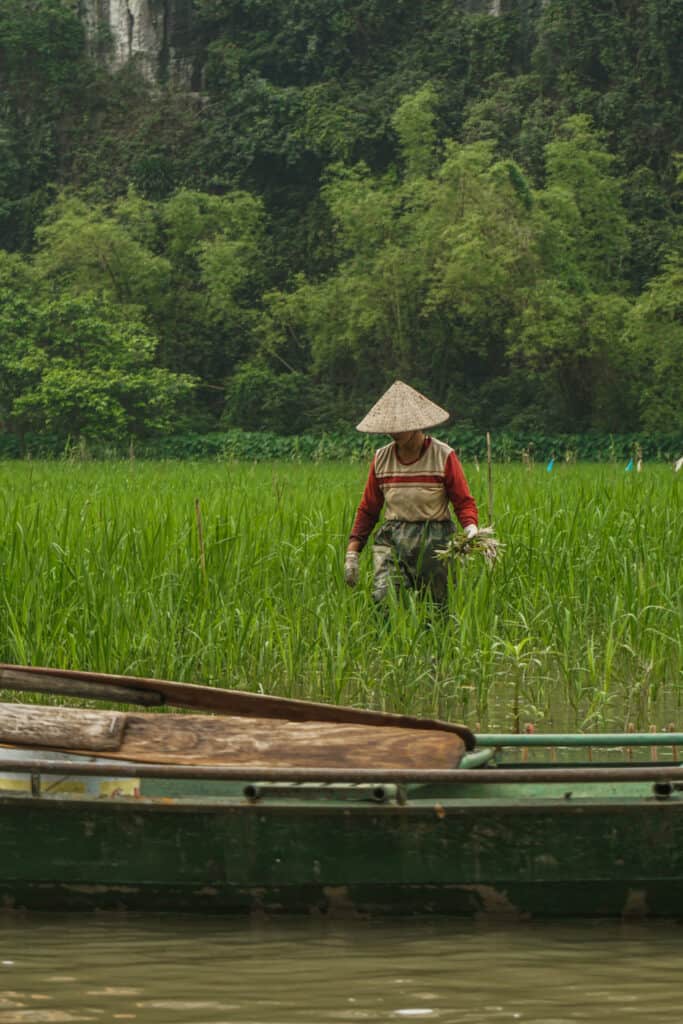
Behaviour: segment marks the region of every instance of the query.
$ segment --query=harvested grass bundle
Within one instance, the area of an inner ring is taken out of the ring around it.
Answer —
[[[482,554],[488,564],[492,565],[497,559],[504,546],[494,535],[493,527],[482,527],[474,537],[468,538],[463,534],[454,535],[447,546],[436,554],[442,561],[448,561],[455,558],[464,561],[474,554]]]

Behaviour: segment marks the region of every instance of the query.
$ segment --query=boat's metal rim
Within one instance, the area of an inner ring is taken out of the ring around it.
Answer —
[[[561,766],[512,768],[432,770],[386,769],[273,768],[256,764],[235,766],[180,765],[135,763],[129,761],[81,762],[18,758],[3,760],[3,772],[23,772],[34,775],[45,774],[100,776],[176,779],[285,781],[290,782],[356,782],[472,784],[534,783],[631,782],[683,782],[683,764],[624,767],[602,766],[574,768]]]

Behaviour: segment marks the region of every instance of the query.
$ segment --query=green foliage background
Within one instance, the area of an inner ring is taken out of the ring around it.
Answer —
[[[476,0],[292,0],[184,0],[186,79],[181,81],[167,64],[151,84],[132,65],[112,72],[105,38],[90,48],[72,0],[0,0],[0,451],[60,451],[76,439],[114,448],[176,434],[175,451],[193,448],[190,438],[242,429],[284,435],[343,435],[393,379],[402,377],[451,409],[458,425],[480,438],[486,429],[511,435],[510,448],[589,449],[599,433],[605,458],[612,435],[636,436],[651,450],[674,455],[683,424],[683,245],[680,156],[683,143],[683,0],[504,0],[497,18]]]

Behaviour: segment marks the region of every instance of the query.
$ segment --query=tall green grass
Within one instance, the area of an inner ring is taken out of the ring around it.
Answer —
[[[0,463],[0,657],[1,661],[159,677],[450,718],[487,728],[514,728],[532,720],[540,728],[611,728],[679,725],[683,678],[680,479],[666,466],[649,466],[639,475],[615,466],[560,465],[554,472],[508,465],[494,467],[496,533],[507,547],[493,571],[477,560],[458,570],[447,615],[408,593],[380,615],[370,600],[370,552],[362,556],[363,580],[355,592],[344,587],[342,569],[346,539],[366,473],[361,465],[79,463]],[[485,519],[486,476],[467,465],[468,477]],[[205,573],[201,564],[194,499],[200,499],[205,549]]]

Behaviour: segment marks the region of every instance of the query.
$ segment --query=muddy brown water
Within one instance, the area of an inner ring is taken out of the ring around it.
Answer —
[[[588,922],[497,925],[455,921],[330,922],[322,920],[252,921],[202,918],[39,916],[0,916],[0,1024],[138,1021],[147,1024],[264,1024],[431,1021],[441,1024],[489,1024],[515,1021],[553,1023],[641,1020],[651,1024],[681,1020],[683,928],[674,923],[630,923]]]

